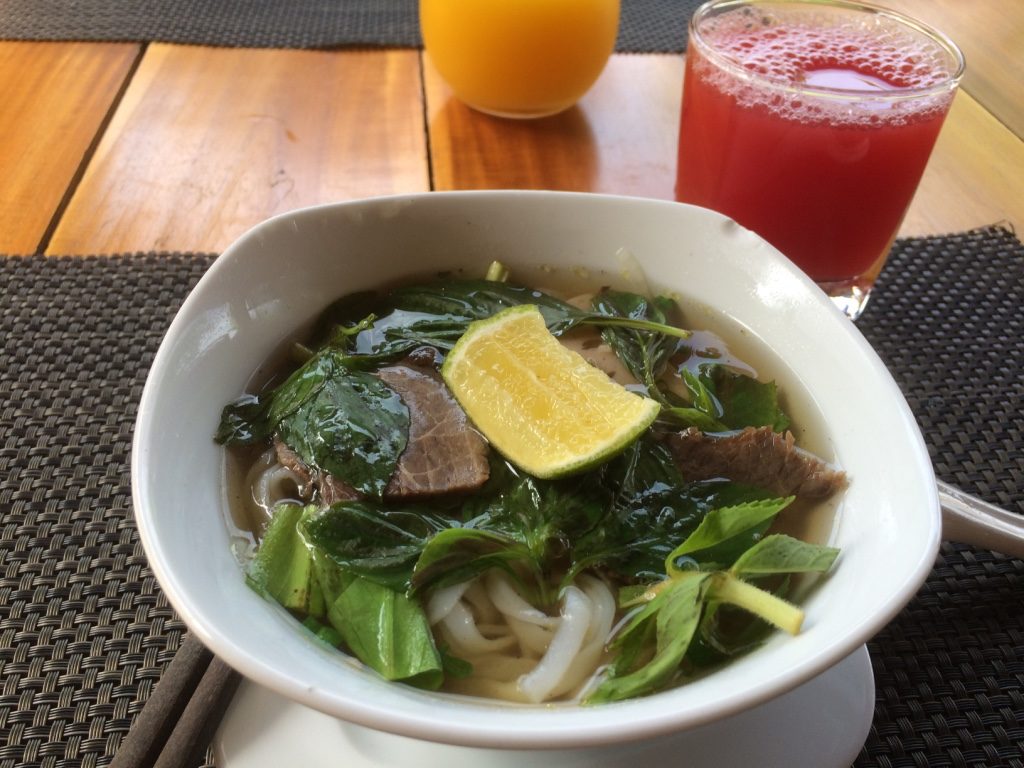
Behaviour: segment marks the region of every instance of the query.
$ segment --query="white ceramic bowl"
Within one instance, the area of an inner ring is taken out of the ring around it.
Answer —
[[[891,376],[857,330],[802,273],[762,240],[718,214],[685,205],[641,199],[551,192],[470,192],[412,195],[326,205],[281,215],[254,228],[223,253],[183,304],[155,358],[140,404],[132,463],[135,512],[148,560],[172,605],[199,639],[243,675],[294,700],[351,722],[416,738],[483,747],[568,748],[638,739],[703,724],[766,701],[831,667],[880,630],[915,593],[932,566],[939,542],[940,513],[931,464],[914,419]],[[843,550],[833,574],[807,599],[804,631],[795,638],[781,636],[701,680],[648,698],[594,707],[515,707],[427,692],[385,682],[348,659],[304,639],[289,615],[250,591],[232,551],[225,519],[224,457],[212,438],[221,410],[277,345],[339,295],[409,276],[462,267],[477,275],[495,258],[512,266],[551,265],[620,274],[620,248],[632,252],[652,285],[675,291],[690,308],[702,305],[729,316],[743,331],[772,348],[785,363],[781,386],[805,390],[826,424],[830,445],[853,482],[843,497],[831,542]]]

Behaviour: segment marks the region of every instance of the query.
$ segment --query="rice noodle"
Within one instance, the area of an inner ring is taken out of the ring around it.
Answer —
[[[560,620],[556,617],[554,624],[549,627],[543,627],[536,624],[521,621],[511,616],[506,616],[507,624],[518,640],[522,652],[538,658],[544,654],[551,642]]]
[[[252,501],[266,520],[270,518],[273,508],[282,502],[303,503],[300,499],[302,479],[291,470],[278,462],[274,450],[270,449],[262,454],[250,471],[248,478],[248,484],[251,489]]]
[[[437,590],[432,594],[426,607],[427,618],[431,626],[436,624],[447,616],[463,596],[473,582],[467,581]]]
[[[486,582],[489,595],[496,608],[507,617],[513,616],[520,621],[547,627],[555,627],[559,622],[558,617],[550,617],[542,611],[534,607],[521,597],[501,571],[494,569],[487,575]]]
[[[471,585],[464,595],[465,600],[479,623],[504,623],[504,617],[496,607],[491,599],[482,579],[473,580]]]
[[[517,644],[515,637],[510,634],[501,637],[490,639],[481,634],[469,609],[460,602],[454,605],[445,617],[440,623],[449,635],[453,651],[459,656],[469,656],[499,650],[505,650],[513,647]]]
[[[604,581],[592,576],[583,576],[564,590],[558,615],[549,615],[523,598],[506,572],[495,569],[472,581],[438,590],[431,597],[427,605],[428,616],[441,640],[453,654],[468,661],[474,668],[470,677],[448,681],[447,689],[464,694],[494,697],[526,703],[538,703],[558,698],[577,698],[605,661],[605,646],[615,618],[616,604],[612,591]]]
[[[573,585],[565,589],[564,593],[560,624],[545,654],[531,672],[521,677],[518,682],[518,686],[528,700],[534,703],[539,703],[547,699],[562,680],[580,649],[588,631],[592,614],[591,600],[583,591]]]
[[[579,651],[572,659],[559,684],[549,694],[549,698],[556,698],[573,693],[577,696],[601,665],[604,658],[605,650],[615,616],[616,606],[615,596],[604,582],[594,576],[582,576],[579,583],[591,604],[591,620],[582,646]]]

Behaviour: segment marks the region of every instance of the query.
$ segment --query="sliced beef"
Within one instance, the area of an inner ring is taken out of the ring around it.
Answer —
[[[410,359],[408,364],[397,364],[380,369],[376,374],[402,398],[410,413],[409,441],[385,492],[385,498],[409,498],[470,491],[480,487],[489,477],[488,447],[481,435],[473,429],[463,411],[433,368],[431,360]],[[276,438],[275,445],[278,460],[296,474],[304,485],[315,484],[324,503],[329,505],[339,501],[358,499],[360,494],[345,482],[328,473],[314,471],[288,446]]]
[[[330,505],[340,501],[360,499],[360,494],[348,484],[328,473],[319,471],[315,472],[290,448],[279,439],[275,439],[274,446],[279,462],[297,475],[300,479],[302,488],[314,485],[318,488],[322,502],[326,505]]]
[[[781,496],[795,495],[806,498],[825,498],[846,485],[846,477],[843,472],[835,470],[818,458],[796,447],[792,433],[779,434],[766,427],[745,429],[735,434],[717,437],[706,435],[693,428],[668,436],[667,442],[681,471],[687,479],[700,480],[721,477],[762,488]]]
[[[398,364],[380,369],[377,375],[402,398],[410,413],[409,441],[386,491],[385,496],[401,498],[470,491],[480,487],[489,478],[488,448],[484,439],[469,423],[465,414],[433,367]]]

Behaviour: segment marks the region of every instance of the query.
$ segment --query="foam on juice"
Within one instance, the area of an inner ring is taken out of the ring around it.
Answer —
[[[819,8],[753,9],[748,7],[703,20],[699,36],[727,62],[750,73],[752,78],[738,78],[700,56],[698,73],[720,90],[735,97],[744,106],[765,108],[788,119],[849,124],[899,123],[947,108],[953,93],[943,90],[915,98],[912,92],[949,82],[957,66],[951,55],[932,40],[886,16],[874,14],[867,23]],[[907,99],[890,100],[886,95],[906,91]],[[862,97],[866,93],[879,93],[879,100]]]

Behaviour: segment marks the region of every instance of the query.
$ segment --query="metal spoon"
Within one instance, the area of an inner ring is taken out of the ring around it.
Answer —
[[[937,484],[942,511],[943,539],[968,544],[995,551],[1018,558],[1024,558],[1024,515],[1012,513],[965,492],[940,480]]]

